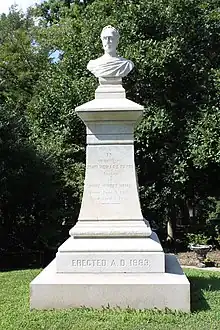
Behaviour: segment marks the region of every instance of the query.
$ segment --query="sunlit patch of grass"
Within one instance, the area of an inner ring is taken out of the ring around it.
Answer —
[[[7,330],[11,329],[16,330],[36,330],[40,329],[51,330],[126,330],[143,330],[147,329],[154,330],[186,329],[193,330],[201,330],[220,329],[220,273],[186,269],[186,273],[191,283],[191,299],[192,313],[173,312],[168,310],[163,311],[151,310],[136,310],[130,309],[122,310],[118,308],[105,308],[98,310],[87,308],[81,308],[68,310],[30,311],[29,306],[29,284],[34,277],[39,273],[39,270],[27,270],[6,272],[0,273],[0,330]]]

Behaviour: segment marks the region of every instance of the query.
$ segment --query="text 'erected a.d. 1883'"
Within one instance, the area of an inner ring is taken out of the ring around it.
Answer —
[[[72,266],[81,268],[86,267],[86,268],[91,267],[91,268],[96,267],[122,267],[149,267],[150,265],[149,260],[145,258],[145,259],[97,259],[73,259],[72,262]]]

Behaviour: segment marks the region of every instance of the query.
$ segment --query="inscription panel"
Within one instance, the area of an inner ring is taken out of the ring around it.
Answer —
[[[126,146],[100,147],[101,146],[89,149],[87,162],[85,186],[85,190],[88,197],[97,204],[119,204],[128,201],[133,191],[137,190],[136,186],[134,162],[132,155],[133,146]]]
[[[104,135],[115,134],[113,135],[133,134],[133,127],[134,125],[128,122],[123,124],[124,123],[112,123],[112,124],[108,122],[108,124],[102,122],[98,122],[94,123],[88,122],[87,125],[87,135],[94,135],[100,134]]]
[[[165,268],[164,257],[164,252],[155,253],[157,252],[127,253],[96,253],[90,254],[92,253],[57,253],[56,259],[57,259],[57,272],[82,273],[148,273],[153,273],[164,272]]]
[[[96,203],[105,204],[118,204],[124,201],[128,200],[129,194],[129,190],[131,190],[132,186],[131,184],[126,184],[120,183],[122,184],[112,183],[106,183],[102,184],[100,183],[96,183],[94,184],[88,184],[87,186],[90,196]]]
[[[145,258],[146,259],[113,259],[109,260],[105,259],[73,259],[72,262],[72,266],[81,268],[88,267],[136,267],[147,267],[151,266],[149,260]]]

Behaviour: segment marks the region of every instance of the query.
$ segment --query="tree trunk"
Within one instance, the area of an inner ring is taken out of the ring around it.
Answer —
[[[173,242],[174,240],[174,235],[172,223],[170,218],[169,217],[167,224],[167,239],[165,239],[169,242]]]
[[[175,247],[175,243],[176,225],[176,210],[174,206],[168,211],[167,232],[167,242],[169,245],[171,249]]]

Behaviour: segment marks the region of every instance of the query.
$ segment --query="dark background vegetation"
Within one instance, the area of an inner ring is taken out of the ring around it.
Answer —
[[[156,227],[164,246],[169,242],[180,248],[187,247],[190,232],[202,235],[203,241],[212,241],[214,236],[217,247],[219,237],[207,221],[211,218],[216,218],[220,209],[220,21],[219,0],[140,0],[66,1],[48,0],[23,14],[13,7],[8,15],[0,15],[0,254],[9,260],[8,256],[19,253],[23,261],[38,253],[47,261],[55,252],[58,246],[68,235],[68,230],[77,220],[82,192],[85,166],[85,127],[73,111],[75,107],[93,98],[97,82],[86,69],[88,61],[103,53],[99,36],[103,27],[110,24],[118,28],[121,34],[119,53],[135,62],[135,70],[123,81],[129,98],[145,106],[144,116],[135,133],[135,155],[143,214]],[[52,58],[55,51],[59,58]]]

